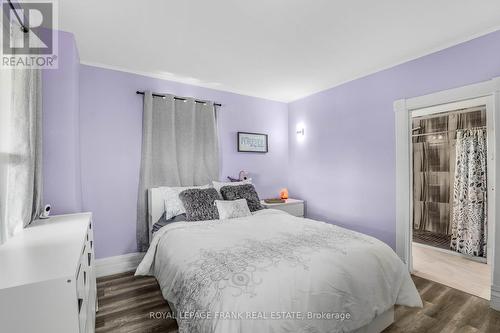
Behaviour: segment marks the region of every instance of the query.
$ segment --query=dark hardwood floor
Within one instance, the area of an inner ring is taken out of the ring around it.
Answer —
[[[160,289],[154,277],[134,277],[132,272],[104,277],[97,279],[97,284],[98,304],[99,308],[96,318],[96,333],[105,332],[132,332],[136,333],[157,332],[177,332],[177,324],[174,319],[156,319],[150,318],[150,312],[154,313],[159,312],[164,313],[170,310],[167,303],[163,299]]]
[[[418,309],[396,306],[395,316],[397,320],[383,332],[395,333],[410,332],[421,333],[448,332],[453,333],[500,332],[500,313],[490,309],[488,301],[422,278],[412,276],[424,302],[424,308]],[[134,277],[132,272],[98,278],[98,288],[99,310],[96,321],[96,333],[111,332],[143,333],[150,332],[177,332],[177,325],[174,319],[160,319],[150,318],[150,313],[167,313],[169,309],[168,305],[163,299],[158,285],[155,279],[150,277]]]
[[[489,301],[437,283],[416,276],[412,276],[424,304],[422,309],[409,308],[402,306],[396,306],[395,313],[395,322],[383,332],[418,332],[427,333],[448,332],[452,333],[467,332],[500,332],[500,313],[489,308]]]

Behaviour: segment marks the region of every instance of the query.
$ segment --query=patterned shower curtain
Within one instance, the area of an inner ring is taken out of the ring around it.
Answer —
[[[482,129],[471,129],[457,131],[456,152],[456,166],[455,171],[453,204],[451,249],[466,255],[486,257],[487,223],[487,151],[486,130]]]

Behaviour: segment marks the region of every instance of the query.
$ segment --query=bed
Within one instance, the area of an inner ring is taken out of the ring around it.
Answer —
[[[180,333],[196,333],[305,332],[309,333],[344,332],[372,333],[380,332],[394,321],[394,304],[422,307],[421,299],[405,266],[390,247],[375,238],[330,224],[293,216],[283,211],[267,209],[255,212],[252,216],[233,219],[193,222],[177,222],[165,226],[155,233],[148,250],[135,275],[154,275],[158,281],[163,295],[175,312]],[[163,199],[160,190],[150,189],[149,194],[150,225],[159,219],[163,212]]]

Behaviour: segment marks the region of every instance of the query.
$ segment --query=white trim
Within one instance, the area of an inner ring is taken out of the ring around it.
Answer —
[[[500,77],[486,81],[461,87],[442,91],[435,93],[407,99],[405,100],[407,109],[407,111],[430,107],[438,105],[452,103],[481,97],[493,94],[500,86]]]
[[[411,173],[410,157],[408,147],[410,143],[410,122],[407,111],[406,100],[399,100],[394,102],[395,117],[396,149],[396,240],[396,252],[407,266],[409,271],[413,270],[409,259],[411,258],[406,245],[410,241],[409,226],[406,221],[410,220],[411,205],[410,198],[410,191],[411,183],[407,175]]]
[[[136,253],[132,253],[116,256],[103,258],[95,260],[96,276],[101,277],[135,270],[146,253],[138,252]]]
[[[500,177],[496,177],[499,171],[500,163],[496,163],[495,156],[500,155],[500,135],[495,135],[495,129],[500,129],[500,77],[488,81],[417,97],[399,100],[394,102],[396,133],[396,252],[405,263],[410,271],[412,271],[411,241],[412,207],[412,187],[411,138],[410,127],[412,115],[420,115],[446,111],[454,107],[467,107],[486,104],[487,113],[488,157],[489,168],[488,173],[488,217],[489,223],[488,256],[487,261],[492,267],[492,283],[491,306],[500,309],[500,288],[492,286],[500,286],[500,246],[495,246],[496,233],[500,235],[500,214],[496,214],[496,207],[500,207],[500,195],[495,194],[495,188],[500,188]]]
[[[491,288],[491,294],[490,298],[491,298],[490,304],[491,308],[495,310],[500,311],[500,286],[492,285]]]
[[[500,235],[500,214],[495,215],[495,231],[492,236],[493,238],[491,241],[494,247],[492,265],[492,270],[493,272],[492,277],[491,300],[491,307],[496,310],[500,310],[500,246],[495,246],[498,238],[497,235]],[[500,129],[500,78],[495,78],[493,81],[495,82],[494,99],[494,120],[496,129]],[[500,163],[496,163],[496,169],[492,171],[495,173],[495,184],[488,184],[495,193],[495,188],[500,188],[500,175],[499,171]],[[495,150],[491,152],[493,153],[492,159],[496,156],[500,156],[500,135],[495,135]],[[500,195],[495,195],[495,202],[492,208],[496,207],[500,207]],[[498,266],[498,270],[494,268]]]
[[[477,106],[486,105],[488,101],[488,96],[483,96],[485,97],[481,97],[470,99],[460,101],[451,103],[437,105],[429,107],[418,109],[411,111],[411,115],[413,118],[418,117],[430,115],[434,115],[439,116],[440,113],[443,113],[456,110],[472,108]]]
[[[500,216],[496,217],[495,199],[496,197],[495,188],[497,180],[496,179],[496,171],[500,166],[496,163],[494,150],[499,148],[497,142],[496,133],[496,129],[500,128],[500,124],[496,124],[497,119],[495,115],[497,111],[495,103],[495,93],[485,98],[484,98],[486,106],[487,130],[487,165],[488,169],[487,174],[487,203],[488,205],[487,209],[488,225],[487,262],[492,268],[495,256],[495,231],[497,220]],[[491,274],[493,282],[493,270]],[[496,251],[500,251],[500,246]]]

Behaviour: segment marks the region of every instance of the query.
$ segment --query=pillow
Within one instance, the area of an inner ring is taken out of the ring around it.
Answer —
[[[173,223],[182,221],[186,221],[186,214],[184,214],[178,215],[172,218],[167,220],[166,217],[166,213],[164,212],[160,219],[152,226],[152,233],[154,233],[164,226]]]
[[[221,188],[225,186],[237,186],[247,184],[252,184],[252,180],[250,177],[249,179],[241,181],[231,182],[223,182],[213,181],[212,183],[214,188],[215,188],[219,195],[221,195]]]
[[[209,188],[207,189],[191,189],[185,190],[179,194],[179,196],[185,208],[186,212],[186,220],[189,221],[212,220],[219,218],[217,207],[215,205],[215,201],[220,198],[217,192],[214,188]]]
[[[218,212],[220,219],[229,219],[243,217],[251,215],[246,199],[240,199],[231,201],[216,200],[215,202]]]
[[[243,184],[245,185],[231,186],[225,186],[220,189],[221,193],[224,200],[229,200],[246,199],[249,208],[251,212],[259,210],[264,208],[260,205],[260,200],[256,191],[252,184]]]
[[[205,189],[211,187],[208,185],[204,185],[202,186],[176,187],[164,187],[163,190],[164,194],[165,216],[166,220],[169,220],[176,216],[186,213],[185,209],[178,195],[183,191],[189,189]]]

